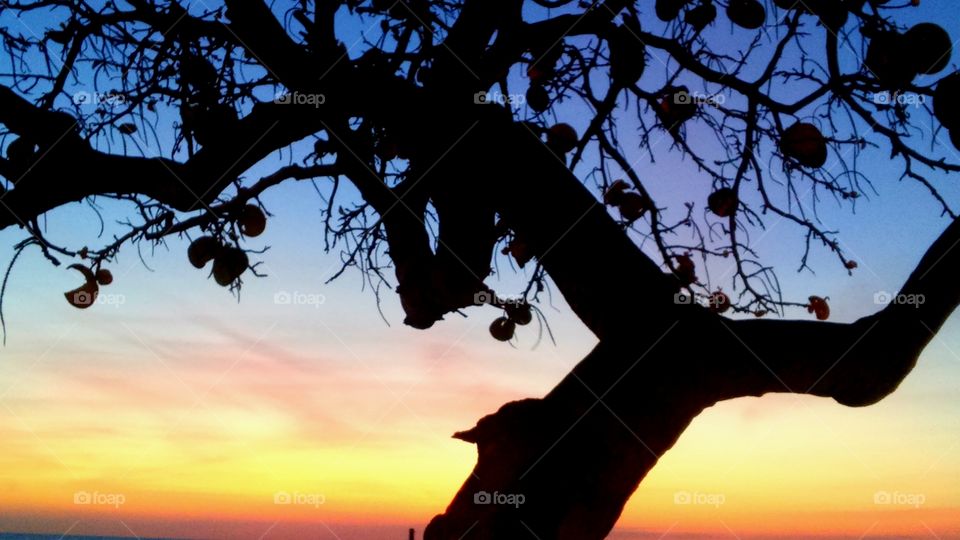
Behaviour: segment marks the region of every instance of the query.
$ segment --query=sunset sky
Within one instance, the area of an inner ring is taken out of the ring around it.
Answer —
[[[62,292],[79,285],[80,274],[51,266],[37,250],[27,250],[13,269],[4,302],[8,337],[0,353],[0,531],[137,536],[236,538],[405,539],[407,527],[421,528],[446,506],[475,463],[475,447],[450,437],[510,400],[545,394],[596,342],[557,295],[544,308],[557,343],[538,339],[535,326],[522,329],[515,347],[491,340],[486,328],[497,314],[493,308],[470,309],[467,318],[452,316],[427,332],[406,328],[396,295],[384,290],[381,319],[374,296],[351,270],[329,285],[324,283],[339,269],[340,255],[323,253],[321,203],[312,186],[304,183],[278,187],[263,198],[273,216],[266,233],[248,246],[272,248],[261,259],[267,278],[245,280],[240,302],[187,263],[186,244],[175,241],[153,253],[127,249],[111,267],[115,278],[95,307],[81,312],[65,304]],[[917,368],[891,397],[869,408],[849,409],[826,399],[779,394],[724,402],[701,415],[647,477],[628,505],[612,539],[742,539],[859,538],[960,539],[960,318],[954,316],[923,354]],[[793,299],[829,295],[835,321],[850,321],[876,311],[875,294],[896,291],[929,243],[948,223],[924,188],[904,180],[881,151],[861,165],[877,190],[851,211],[830,203],[820,208],[824,227],[840,231],[843,247],[860,265],[851,277],[821,250],[810,258],[817,274],[796,272],[803,247],[802,231],[772,218],[750,241],[778,270],[783,288]],[[669,160],[640,168],[663,205],[702,199],[709,187],[693,173],[677,176]],[[100,226],[91,210],[78,205],[53,212],[46,223],[52,237],[79,245],[94,240]],[[960,39],[960,9],[946,0],[924,0],[923,7],[903,20],[934,19]],[[487,281],[501,294],[518,293],[524,278],[505,271]],[[960,206],[960,178],[933,177],[949,202]],[[24,233],[11,229],[0,232],[0,246],[12,246]],[[254,179],[270,169],[266,163],[247,176]],[[0,260],[4,268],[13,251],[6,247]],[[731,270],[718,264],[711,273],[721,276]],[[611,279],[627,279],[611,267]],[[713,31],[729,32],[724,20]],[[810,317],[798,309],[788,317]]]

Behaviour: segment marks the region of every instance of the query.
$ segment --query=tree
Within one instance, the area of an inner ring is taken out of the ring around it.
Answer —
[[[547,396],[507,404],[456,437],[478,445],[478,464],[450,505],[426,530],[427,539],[538,537],[588,539],[605,537],[641,480],[702,410],[722,400],[782,391],[829,397],[846,406],[867,406],[893,392],[959,302],[960,223],[930,178],[960,171],[939,137],[960,124],[955,97],[960,74],[918,85],[918,76],[945,71],[952,51],[950,37],[935,24],[899,25],[898,16],[918,4],[883,0],[773,0],[666,0],[578,2],[567,0],[331,0],[326,2],[241,0],[185,6],[175,0],[25,0],[0,2],[1,16],[29,21],[24,30],[2,27],[3,44],[10,60],[0,93],[3,146],[0,227],[19,227],[28,235],[14,250],[39,248],[54,265],[71,259],[85,280],[66,300],[84,309],[112,279],[106,268],[122,247],[159,244],[176,235],[193,239],[188,257],[236,293],[256,270],[257,236],[268,218],[257,197],[283,182],[322,179],[326,246],[343,251],[343,270],[356,267],[378,292],[395,287],[410,326],[426,330],[452,312],[503,310],[490,329],[495,338],[510,340],[518,323],[548,323],[536,306],[553,287],[598,339],[596,348]],[[897,302],[852,323],[830,323],[827,298],[783,296],[774,273],[743,238],[773,215],[793,223],[806,238],[801,268],[812,249],[824,249],[850,272],[857,266],[816,217],[815,202],[827,196],[851,207],[871,186],[856,164],[882,150],[901,175],[927,188],[952,222],[921,259],[899,294],[922,302]],[[88,247],[57,245],[39,224],[44,214],[78,201],[117,212],[126,232]],[[642,166],[628,157],[637,148],[651,160],[681,155],[705,188],[698,200],[674,209],[657,203]],[[528,269],[529,284],[521,298],[503,298],[484,284],[494,262]],[[475,504],[478,492],[524,494],[522,507]],[[704,270],[719,260],[735,266],[729,283],[713,283]],[[243,176],[261,161],[275,165],[273,172],[254,181]],[[586,120],[581,134],[561,120],[566,116]],[[608,279],[613,269],[630,279]]]

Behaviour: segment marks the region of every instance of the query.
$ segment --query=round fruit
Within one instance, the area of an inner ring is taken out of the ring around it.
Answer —
[[[689,254],[674,256],[676,263],[675,273],[678,279],[683,286],[689,285],[696,282],[697,280],[695,273],[695,265]]]
[[[490,333],[496,340],[504,342],[509,341],[514,336],[516,325],[517,324],[506,317],[499,317],[493,321],[489,328]]]
[[[604,204],[611,206],[618,206],[622,200],[625,190],[630,186],[623,180],[615,180],[604,193]]]
[[[794,159],[802,165],[814,168],[822,167],[825,163],[827,158],[827,142],[817,127],[811,124],[801,122],[795,124],[784,131],[780,144],[781,151],[787,156]]]
[[[108,285],[113,282],[113,278],[112,274],[109,270],[105,269],[100,269],[95,273],[95,278],[96,282],[100,285]]]
[[[668,22],[676,19],[683,8],[688,2],[688,0],[656,0],[655,7],[655,11],[657,16],[661,21]]]
[[[649,209],[651,205],[648,199],[640,193],[632,192],[624,192],[618,205],[620,212],[624,219],[631,222],[640,218]]]
[[[910,58],[917,71],[922,74],[932,74],[940,72],[948,66],[952,53],[952,41],[949,34],[941,27],[932,23],[921,23],[912,27],[904,36]]]
[[[548,92],[542,85],[536,84],[532,84],[526,92],[526,102],[533,111],[540,113],[545,111],[549,108],[550,102],[550,97]]]
[[[736,193],[733,189],[724,187],[715,191],[708,196],[708,206],[713,213],[720,217],[728,217],[734,214],[738,205],[738,198]]]
[[[736,25],[749,30],[760,28],[763,24],[765,20],[765,10],[762,4],[756,0],[730,0],[727,9],[727,17]]]
[[[529,304],[525,303],[519,303],[515,304],[508,304],[505,308],[507,317],[517,325],[524,326],[532,322],[532,310]]]
[[[21,163],[30,160],[35,155],[36,149],[36,145],[32,142],[22,137],[16,139],[9,144],[6,151],[7,158],[11,161]]]
[[[240,229],[245,236],[254,237],[258,236],[264,232],[266,225],[266,217],[263,211],[257,205],[249,204],[243,208],[239,221]]]
[[[909,54],[909,48],[903,35],[893,32],[885,32],[875,35],[870,41],[864,63],[869,73],[882,85],[889,88],[899,89],[909,84],[917,74],[916,64]]]
[[[618,27],[612,34],[609,41],[610,55],[610,75],[613,81],[621,86],[628,87],[634,85],[641,77],[645,69],[645,46],[636,33],[626,27]]]
[[[221,247],[220,243],[216,238],[209,236],[202,236],[191,243],[188,249],[187,255],[190,262],[194,267],[199,269],[204,267],[208,262],[214,258]]]
[[[941,124],[949,129],[960,125],[960,93],[960,73],[954,73],[942,79],[938,83],[933,96],[933,106],[934,114]]]
[[[98,295],[99,287],[94,273],[88,267],[78,264],[74,264],[67,267],[81,273],[84,277],[85,282],[80,286],[64,293],[65,298],[69,304],[79,309],[84,309],[88,308],[94,304]]]
[[[575,148],[579,139],[576,130],[568,124],[564,123],[553,125],[547,132],[547,144],[551,147],[562,153],[567,153]]]
[[[683,123],[692,118],[696,115],[698,108],[692,97],[686,87],[681,86],[674,91],[664,96],[658,104],[657,113],[663,126],[668,130],[675,133]]]
[[[845,268],[849,270],[852,270],[857,268],[858,267],[858,263],[857,262],[852,260],[849,260],[845,262]]]
[[[730,297],[721,291],[717,291],[710,295],[709,299],[709,309],[716,313],[725,313],[731,306]]]
[[[249,260],[246,254],[242,249],[235,247],[224,247],[214,259],[212,268],[215,281],[222,286],[227,286],[234,282],[249,266]]]
[[[807,309],[809,313],[814,313],[817,319],[821,321],[828,320],[830,313],[830,309],[825,299],[817,296],[809,296],[809,303]]]
[[[716,19],[717,13],[716,8],[710,0],[707,1],[695,7],[687,12],[684,21],[697,31],[701,31],[709,25]]]
[[[816,0],[812,2],[808,1],[809,7],[820,20],[823,26],[836,32],[844,26],[848,19],[848,7],[837,0]]]

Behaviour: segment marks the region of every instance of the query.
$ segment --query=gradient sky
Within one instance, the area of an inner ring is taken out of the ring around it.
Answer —
[[[0,531],[235,538],[403,538],[406,527],[419,528],[445,506],[475,463],[475,447],[449,437],[507,401],[546,393],[595,344],[558,296],[546,310],[557,342],[535,345],[536,329],[522,329],[516,347],[494,342],[486,332],[495,311],[478,308],[421,333],[404,326],[396,296],[384,296],[385,324],[357,274],[349,272],[329,286],[323,283],[338,269],[339,257],[322,252],[320,202],[309,184],[280,186],[263,199],[275,216],[252,247],[272,246],[262,259],[268,278],[246,280],[240,303],[188,264],[182,242],[145,256],[149,270],[129,248],[112,267],[116,283],[102,290],[102,302],[86,312],[68,307],[60,293],[77,285],[78,274],[49,266],[37,251],[26,252],[12,273],[5,303],[9,342],[0,352]],[[625,511],[614,538],[960,538],[960,319],[954,316],[924,353],[918,366],[894,395],[868,409],[846,409],[829,400],[785,394],[720,403],[700,416],[642,484]],[[925,248],[947,223],[923,188],[904,180],[881,154],[860,164],[878,192],[851,210],[826,203],[819,214],[826,228],[839,230],[844,248],[861,266],[851,277],[822,251],[811,257],[816,274],[795,272],[802,247],[802,232],[773,219],[751,244],[779,268],[783,289],[793,297],[830,296],[835,320],[848,321],[875,311],[874,293],[897,290]],[[694,173],[679,174],[670,157],[641,169],[661,204],[702,199],[708,188]],[[92,212],[77,205],[51,214],[46,227],[59,240],[91,241],[99,229]],[[935,19],[960,38],[959,9],[947,0],[928,0],[903,20]],[[504,273],[488,281],[502,294],[518,292],[522,277]],[[933,178],[952,204],[960,203],[957,178]],[[10,246],[24,234],[10,229],[0,233],[0,245]],[[291,295],[308,303],[278,304],[277,296]],[[101,504],[75,504],[86,493]],[[286,493],[301,504],[275,504]],[[730,270],[718,265],[710,270],[718,277]],[[713,31],[726,35],[729,29],[721,22]]]

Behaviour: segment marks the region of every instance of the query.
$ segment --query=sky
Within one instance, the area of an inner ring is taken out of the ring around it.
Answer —
[[[77,286],[78,274],[51,266],[35,251],[27,251],[12,271],[4,306],[9,338],[0,352],[0,531],[152,537],[377,539],[404,538],[408,526],[419,529],[444,508],[476,462],[476,447],[450,437],[508,401],[546,394],[596,342],[557,295],[544,308],[557,342],[537,341],[536,328],[522,329],[514,346],[493,341],[486,331],[496,312],[484,307],[451,317],[426,332],[405,328],[396,296],[385,294],[379,315],[375,298],[354,272],[326,284],[339,267],[339,255],[323,253],[321,204],[310,184],[284,185],[267,193],[263,203],[275,214],[252,247],[271,246],[261,259],[266,278],[246,280],[240,302],[187,262],[185,243],[175,241],[141,259],[129,249],[110,267],[116,279],[93,308],[80,312],[64,303],[62,292]],[[919,365],[894,394],[875,406],[853,410],[810,396],[776,395],[727,401],[704,412],[651,472],[631,499],[611,539],[741,539],[859,538],[960,539],[960,318],[954,316],[922,355]],[[783,289],[795,297],[830,296],[835,321],[851,321],[875,311],[874,294],[896,291],[927,246],[946,225],[931,198],[916,184],[902,180],[886,159],[866,159],[861,169],[877,189],[854,210],[825,203],[819,217],[827,228],[839,230],[844,248],[860,266],[851,276],[821,251],[814,251],[811,272],[797,273],[803,233],[774,219],[750,243],[778,268]],[[703,181],[679,160],[667,158],[641,168],[658,200],[676,203],[707,193]],[[45,224],[51,234],[68,241],[91,242],[99,228],[91,211],[76,205],[52,213]],[[960,9],[946,1],[925,0],[912,19],[934,19],[960,38]],[[502,293],[519,291],[524,277],[504,272],[487,281]],[[950,203],[960,203],[956,179],[934,177]],[[11,229],[0,232],[0,245],[11,246],[24,235]],[[720,277],[730,272],[722,264],[710,270]],[[587,120],[574,114],[569,121],[577,126]]]

